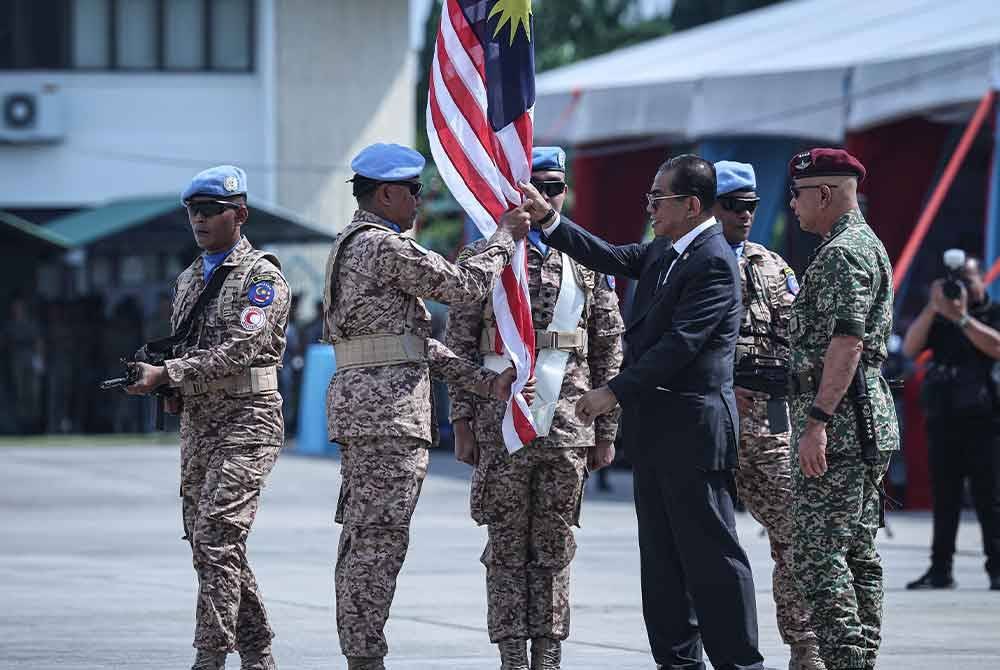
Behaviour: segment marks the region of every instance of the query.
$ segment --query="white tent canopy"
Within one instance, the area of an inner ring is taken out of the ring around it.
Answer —
[[[1000,88],[1000,0],[794,0],[625,48],[540,74],[536,79],[535,134],[537,139],[575,144],[659,135],[684,140],[726,135],[784,135],[841,142],[846,131],[863,128],[912,114],[938,113],[979,100],[991,87]]]

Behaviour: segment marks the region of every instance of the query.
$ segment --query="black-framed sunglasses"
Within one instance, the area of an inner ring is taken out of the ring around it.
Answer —
[[[747,212],[753,215],[760,201],[760,198],[748,199],[744,199],[732,197],[721,197],[719,202],[723,209],[730,212],[737,213]]]
[[[679,194],[665,195],[657,191],[644,193],[647,206],[653,208],[655,211],[658,207],[658,202],[662,200],[667,200],[690,197],[690,194]]]
[[[564,193],[566,189],[566,185],[565,181],[559,180],[539,180],[531,179],[531,183],[541,194],[551,197],[555,197]]]
[[[185,206],[190,216],[194,217],[200,214],[206,218],[216,216],[229,209],[239,209],[241,205],[233,202],[217,200],[199,200],[197,201],[186,201]]]
[[[790,186],[789,191],[792,197],[797,199],[800,195],[801,191],[806,189],[821,188],[823,185],[831,189],[831,190],[837,188],[840,184],[815,184],[817,185]]]
[[[420,194],[423,188],[423,183],[416,181],[392,181],[388,182],[381,182],[390,185],[398,185],[407,187],[412,197],[416,197]]]

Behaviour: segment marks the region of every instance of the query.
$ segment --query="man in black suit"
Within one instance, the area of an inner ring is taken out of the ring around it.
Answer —
[[[626,333],[627,353],[622,372],[605,385],[584,395],[577,403],[577,417],[588,423],[621,404],[623,441],[634,468],[635,503],[638,522],[643,610],[653,656],[661,668],[704,669],[703,644],[716,670],[762,668],[762,658],[758,650],[754,586],[750,566],[736,535],[732,497],[738,422],[733,386],[734,353],[741,319],[740,282],[735,258],[711,212],[717,183],[713,165],[698,156],[682,155],[665,162],[656,174],[646,202],[656,238],[648,243],[613,246],[554,213],[530,185],[522,185],[532,217],[542,229],[548,244],[598,272],[639,279]]]

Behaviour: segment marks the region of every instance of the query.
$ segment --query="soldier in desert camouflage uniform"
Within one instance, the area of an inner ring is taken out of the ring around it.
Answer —
[[[603,467],[613,460],[617,412],[599,417],[592,426],[584,426],[574,415],[574,402],[588,390],[603,385],[618,372],[622,360],[621,337],[624,328],[612,279],[584,268],[559,252],[548,250],[538,231],[530,231],[527,253],[528,277],[537,347],[542,351],[565,350],[565,376],[555,378],[554,391],[558,396],[549,433],[512,455],[506,452],[501,427],[506,405],[493,401],[475,399],[470,393],[452,387],[451,418],[455,425],[457,458],[476,466],[472,484],[471,504],[473,520],[488,527],[489,539],[481,559],[487,569],[488,626],[491,641],[499,645],[503,670],[528,670],[526,640],[532,639],[532,669],[559,669],[561,641],[569,635],[569,568],[576,548],[572,527],[578,525],[580,504],[587,470]],[[476,362],[493,359],[496,332],[491,299],[451,306],[446,343],[458,355]],[[558,213],[565,201],[565,153],[557,147],[534,148],[532,181]],[[554,320],[556,303],[577,296],[577,310],[560,329]],[[533,414],[539,422],[537,407],[546,401],[542,394],[545,360],[541,354],[535,371],[539,378]],[[488,243],[480,240],[463,250],[460,260],[481,252]]]
[[[809,612],[798,592],[792,570],[791,470],[787,405],[783,399],[772,399],[765,393],[738,386],[734,387],[740,416],[739,466],[736,472],[736,481],[740,497],[751,513],[767,530],[774,564],[773,589],[779,632],[791,651],[789,670],[819,670],[823,667],[818,655],[816,637],[809,625]],[[722,224],[724,235],[738,257],[744,312],[735,359],[737,363],[755,360],[763,364],[785,364],[789,355],[787,333],[792,304],[799,289],[794,273],[781,256],[762,245],[748,241],[758,201],[754,171],[752,165],[728,161],[715,162],[718,194],[713,213]],[[769,421],[769,407],[778,410],[785,425],[772,426]]]
[[[430,336],[431,324],[422,296],[446,303],[483,299],[513,253],[515,240],[525,237],[529,217],[519,209],[507,213],[481,253],[456,266],[402,235],[415,221],[421,185],[418,178],[425,162],[418,152],[396,145],[377,144],[364,149],[352,162],[354,191],[359,207],[351,224],[340,233],[330,254],[326,274],[324,338],[335,346],[337,369],[328,389],[329,438],[342,444],[342,481],[336,519],[342,526],[335,578],[338,629],[341,647],[351,670],[381,670],[388,647],[383,631],[409,541],[409,523],[426,473],[429,446],[437,441],[436,422],[432,417],[431,376],[484,395],[506,399],[513,379],[513,368],[499,375],[460,358]]]
[[[141,378],[128,392],[142,394],[166,384],[176,389],[178,396],[167,400],[167,411],[181,414],[181,493],[185,537],[190,543],[199,584],[194,645],[198,649],[193,670],[223,669],[227,653],[238,649],[244,670],[274,669],[270,648],[272,633],[255,578],[247,560],[245,543],[259,504],[261,489],[283,445],[282,399],[277,390],[277,372],[285,347],[285,330],[289,307],[289,290],[275,256],[255,250],[240,231],[248,216],[245,172],[233,166],[219,166],[197,174],[182,196],[196,240],[204,252],[177,278],[171,321],[175,334],[216,272],[226,275],[220,289],[194,320],[187,339],[177,345],[163,367],[139,363]]]
[[[861,162],[843,150],[817,149],[796,155],[788,166],[793,183],[791,205],[803,229],[824,237],[807,269],[790,319],[793,444],[800,468],[793,468],[793,552],[799,589],[812,611],[812,627],[818,638],[820,655],[828,670],[874,668],[880,643],[883,594],[882,568],[875,544],[882,502],[880,487],[892,453],[899,445],[898,426],[888,384],[880,373],[892,327],[893,282],[891,265],[884,247],[858,210],[857,186],[866,174]],[[868,395],[867,410],[859,416],[855,401],[859,390]],[[860,420],[869,414],[874,430],[864,430]],[[851,387],[859,365],[861,386]],[[862,438],[873,433],[871,441]]]

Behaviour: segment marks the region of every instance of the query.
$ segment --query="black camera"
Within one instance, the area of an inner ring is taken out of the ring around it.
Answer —
[[[964,251],[960,249],[949,249],[943,253],[943,260],[946,270],[946,275],[943,283],[942,290],[943,294],[950,300],[955,300],[959,298],[963,287],[965,283],[962,275],[962,271],[966,263],[966,255]]]

